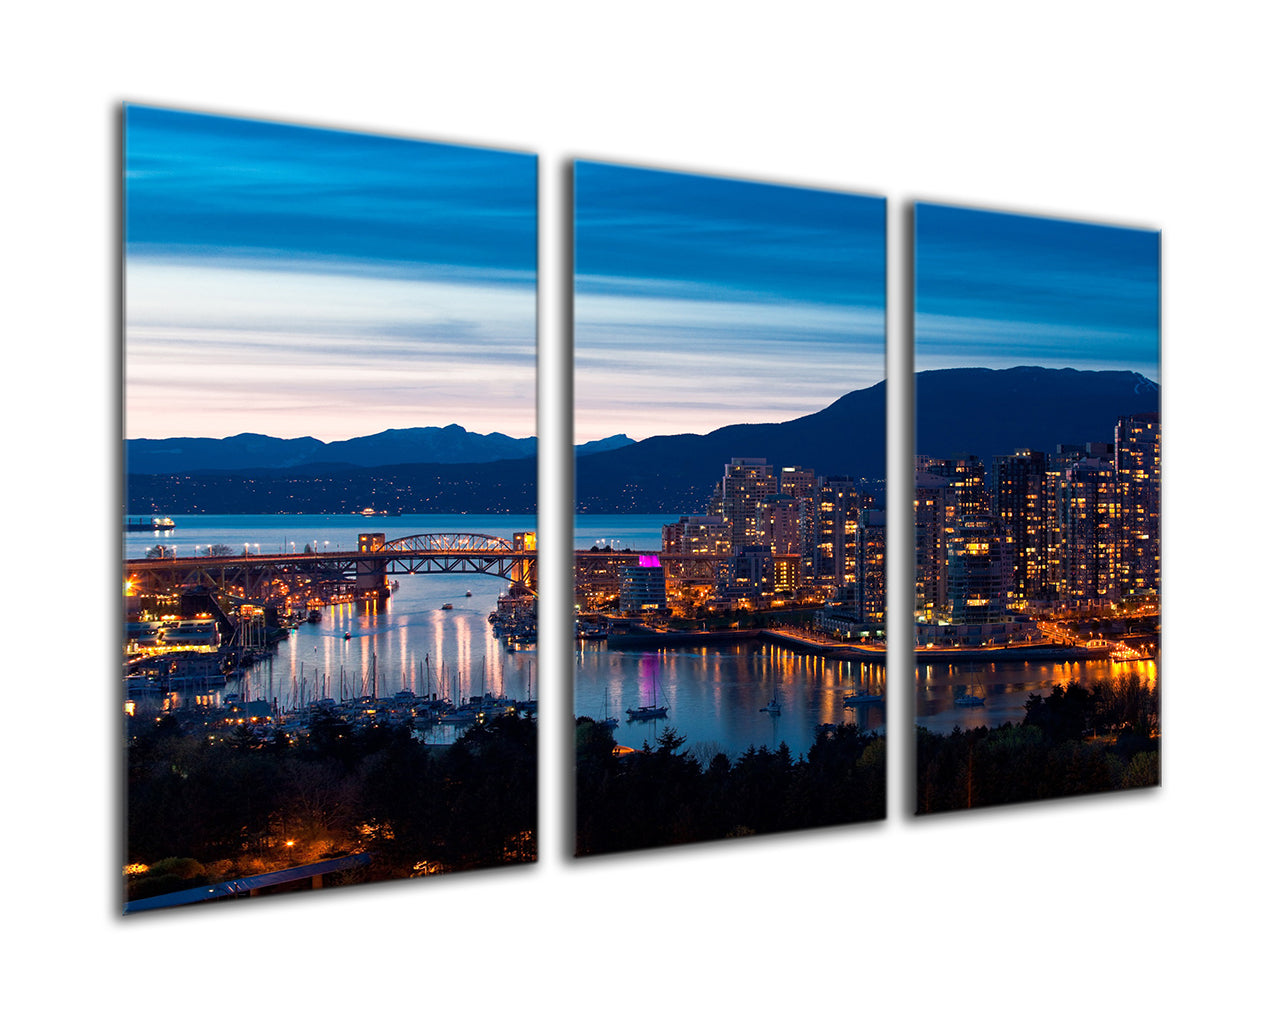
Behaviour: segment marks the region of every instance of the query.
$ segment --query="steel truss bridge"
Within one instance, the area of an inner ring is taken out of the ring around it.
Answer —
[[[370,548],[349,551],[132,559],[124,561],[124,577],[130,595],[166,594],[197,587],[236,593],[246,602],[265,602],[282,587],[290,588],[296,583],[353,583],[357,593],[374,593],[385,588],[387,576],[421,574],[480,574],[500,577],[537,591],[537,551],[518,548],[514,541],[479,533],[426,533],[395,539]],[[613,574],[621,565],[637,563],[640,556],[658,558],[672,580],[715,583],[718,567],[729,558],[719,556],[667,554],[656,551],[577,551],[573,554],[578,581],[594,573]],[[793,554],[774,558],[798,560]]]
[[[224,592],[236,590],[244,601],[266,601],[274,594],[297,583],[354,583],[357,594],[385,590],[387,576],[418,574],[481,574],[504,578],[536,591],[536,551],[517,548],[512,540],[475,533],[429,533],[409,536],[351,551],[274,554],[237,554],[193,557],[130,559],[123,562],[127,592],[136,595],[161,594],[202,586]]]

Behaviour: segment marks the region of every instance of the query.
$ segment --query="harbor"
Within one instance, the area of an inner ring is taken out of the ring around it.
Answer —
[[[510,580],[486,575],[440,573],[391,578],[380,598],[359,599],[349,586],[331,586],[328,602],[316,597],[263,606],[211,595],[194,586],[172,601],[171,613],[148,613],[135,601],[125,623],[125,709],[130,715],[177,714],[192,726],[207,729],[247,727],[254,733],[278,730],[286,734],[307,730],[317,719],[357,728],[405,723],[424,744],[450,744],[473,724],[503,713],[524,714],[537,711],[536,615],[528,595],[512,596]],[[288,557],[296,550],[352,549],[365,522],[355,515],[321,516],[185,516],[179,524],[184,541],[177,556],[189,559],[197,549],[251,549],[250,558]],[[534,523],[528,517],[425,516],[400,520],[406,534],[463,529],[509,535]],[[144,557],[152,536],[125,533],[125,559]]]

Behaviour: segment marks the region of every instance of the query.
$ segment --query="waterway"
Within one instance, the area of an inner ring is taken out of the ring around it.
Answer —
[[[400,586],[381,604],[361,600],[324,607],[319,624],[303,624],[277,645],[274,654],[248,668],[243,681],[229,684],[242,698],[273,700],[285,708],[327,697],[339,700],[365,694],[388,696],[406,688],[420,695],[440,692],[456,701],[491,692],[519,699],[537,698],[537,663],[534,649],[512,651],[497,639],[486,619],[509,584],[504,578],[468,574],[393,576]],[[185,515],[176,521],[177,528],[169,534],[125,533],[125,558],[141,557],[157,542],[174,548],[178,556],[191,556],[218,544],[254,554],[301,552],[307,547],[329,551],[352,550],[361,532],[385,532],[387,539],[432,532],[470,532],[509,538],[516,532],[535,529],[534,516],[466,515],[412,515],[371,519],[353,515]],[[429,740],[449,742],[455,729],[441,724],[431,730]]]
[[[857,688],[885,694],[884,664],[830,659],[754,640],[738,644],[674,649],[609,649],[604,642],[579,642],[575,651],[574,713],[621,720],[614,737],[625,746],[653,745],[668,725],[687,740],[686,748],[735,756],[752,746],[776,747],[784,741],[796,755],[808,750],[819,724],[849,722],[884,731],[885,703],[844,708],[843,695]],[[353,602],[325,608],[320,624],[303,624],[267,658],[251,667],[244,680],[242,697],[276,699],[282,706],[365,693],[389,694],[407,688],[419,694],[441,691],[457,699],[490,692],[537,698],[537,656],[532,649],[512,652],[495,638],[486,620],[507,582],[476,574],[399,576],[399,587],[380,608]],[[354,515],[186,515],[170,535],[125,533],[125,557],[143,557],[148,547],[160,541],[187,557],[214,543],[262,554],[318,549],[352,549],[360,531],[383,531],[388,539],[427,532],[475,532],[505,537],[535,528],[534,516],[428,515],[365,519]],[[1133,675],[1154,684],[1157,664],[1097,661],[1069,664],[1038,662],[931,664],[917,669],[916,722],[936,732],[1021,721],[1027,696],[1075,681],[1088,685],[1111,684]],[[660,549],[660,527],[674,515],[581,515],[575,520],[574,547]],[[624,710],[657,703],[669,706],[666,719],[629,723]],[[957,707],[953,699],[962,691],[985,698],[981,707]],[[776,716],[760,710],[776,695],[782,711]],[[449,740],[452,736],[439,727],[430,740]]]

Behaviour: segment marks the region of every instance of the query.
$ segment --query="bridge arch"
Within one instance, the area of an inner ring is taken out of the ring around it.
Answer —
[[[360,535],[356,565],[357,591],[373,592],[385,588],[388,574],[459,573],[484,574],[509,580],[514,585],[536,592],[536,540],[532,532],[516,533],[509,539],[483,533],[440,532],[415,534],[386,541],[383,533],[364,533]]]

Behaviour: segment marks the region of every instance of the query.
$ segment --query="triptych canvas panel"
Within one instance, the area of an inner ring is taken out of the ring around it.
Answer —
[[[124,120],[125,513],[126,902],[134,910],[246,893],[365,882],[530,861],[536,856],[536,654],[513,640],[532,629],[536,605],[536,157],[527,155],[130,106]]]
[[[915,408],[914,566],[899,567],[888,461],[886,351],[886,200],[878,197],[579,160],[572,168],[574,854],[584,856],[884,819],[887,760],[913,728],[917,814],[1159,784],[1160,439],[1158,349],[1158,233],[926,204],[914,206]],[[128,106],[124,117],[125,601],[126,911],[534,861],[537,854],[537,734],[539,618],[536,419],[537,163],[535,155]],[[895,576],[914,580],[915,721],[893,719],[886,639]]]
[[[1154,232],[919,203],[914,214],[916,414],[915,515],[916,805],[921,814],[1158,784],[1159,773],[1160,468],[1159,367],[1159,236]]]
[[[879,198],[582,162],[574,170],[574,327],[576,440],[610,442],[609,452],[580,451],[576,459],[575,586],[576,850],[583,855],[875,819],[884,817],[885,424],[885,203]]]

